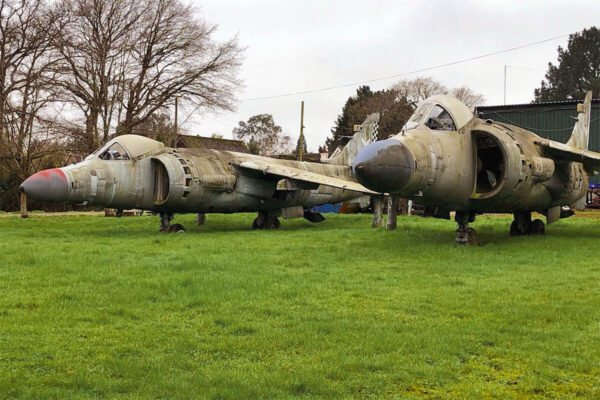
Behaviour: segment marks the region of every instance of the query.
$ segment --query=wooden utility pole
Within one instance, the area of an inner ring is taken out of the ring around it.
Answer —
[[[174,126],[174,136],[171,140],[170,146],[175,147],[176,147],[178,139],[178,99],[179,98],[175,97],[175,105]]]
[[[22,192],[20,198],[21,214],[21,218],[28,218],[27,202],[27,198],[26,194]]]
[[[505,65],[504,68],[504,105],[506,105],[506,96],[507,78],[507,65]]]
[[[304,138],[303,132],[304,124],[303,126],[304,108],[304,101],[302,101],[301,104],[301,116],[300,133],[298,151],[298,156],[297,154],[298,161],[302,161],[303,160],[303,156]]]

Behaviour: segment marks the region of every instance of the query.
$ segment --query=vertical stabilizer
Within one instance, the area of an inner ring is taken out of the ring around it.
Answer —
[[[584,102],[577,105],[578,116],[571,136],[566,145],[579,149],[587,150],[589,143],[589,135],[590,125],[591,109],[592,91],[590,91],[586,94]]]
[[[338,154],[331,157],[326,163],[338,165],[352,165],[356,154],[363,148],[369,144],[377,140],[378,126],[380,115],[379,113],[374,113],[367,116],[362,125],[355,126],[358,130],[346,145],[341,152],[337,152]]]

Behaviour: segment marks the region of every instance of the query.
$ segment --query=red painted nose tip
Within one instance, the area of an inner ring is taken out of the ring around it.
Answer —
[[[20,187],[20,190],[26,194],[30,198],[42,201],[59,202],[66,202],[68,195],[68,183],[67,178],[63,170],[58,168],[54,168],[41,171],[36,173],[25,180]]]

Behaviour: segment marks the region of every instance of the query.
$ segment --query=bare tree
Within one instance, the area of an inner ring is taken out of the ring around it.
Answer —
[[[36,170],[45,165],[56,152],[56,142],[51,130],[52,120],[45,111],[49,103],[54,100],[54,93],[52,89],[54,58],[50,56],[51,48],[48,26],[50,17],[42,0],[1,0],[0,5],[0,167],[8,173],[9,179],[13,181],[10,189],[14,191],[20,182]]]
[[[398,93],[399,98],[404,98],[415,104],[428,98],[434,95],[447,94],[457,98],[473,110],[474,106],[483,104],[485,100],[484,96],[465,86],[449,89],[446,86],[430,77],[418,77],[411,80],[405,79],[392,85],[391,89]]]
[[[410,102],[417,103],[434,95],[441,94],[448,94],[448,88],[440,82],[430,77],[418,77],[412,80],[404,79],[391,86],[391,89],[397,92],[400,97],[404,98]]]
[[[245,142],[251,153],[264,155],[264,154],[284,152],[289,148],[291,141],[290,137],[282,134],[282,128],[275,124],[272,114],[259,114],[249,118],[247,122],[239,121],[238,127],[234,128],[232,132],[234,137]]]
[[[224,43],[217,43],[211,38],[216,28],[197,17],[194,9],[178,0],[62,0],[56,12],[62,16],[53,27],[56,32],[55,44],[61,56],[61,78],[59,82],[65,93],[64,99],[75,105],[85,118],[84,145],[90,152],[115,133],[121,134],[132,133],[137,125],[142,124],[158,112],[163,111],[173,104],[175,97],[194,104],[198,108],[232,109],[233,92],[238,83],[236,76],[242,53],[235,37]]]
[[[61,74],[57,82],[64,91],[64,99],[75,105],[83,114],[85,119],[84,144],[88,152],[94,150],[100,142],[106,141],[111,133],[111,122],[115,117],[116,107],[123,95],[123,82],[129,49],[133,41],[132,33],[142,11],[140,4],[133,0],[64,0],[57,5],[55,13],[57,17],[54,24],[54,44],[60,56],[61,63],[57,71]]]
[[[481,94],[474,91],[466,86],[462,86],[460,87],[454,88],[448,93],[452,96],[456,98],[472,109],[476,106],[485,104],[485,97]]]
[[[131,66],[128,70],[124,103],[126,114],[120,125],[120,133],[130,133],[136,125],[142,123],[161,108],[171,105],[175,97],[194,104],[197,108],[232,110],[233,93],[239,83],[236,76],[241,60],[242,49],[238,46],[237,37],[223,43],[218,43],[211,39],[217,25],[212,25],[195,16],[195,10],[189,5],[184,5],[178,0],[158,0],[145,2],[145,11],[137,25],[135,42],[132,47],[131,58]]]

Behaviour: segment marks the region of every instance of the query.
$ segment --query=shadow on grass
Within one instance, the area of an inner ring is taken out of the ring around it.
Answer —
[[[172,223],[182,223],[187,229],[185,236],[198,237],[199,241],[204,236],[210,237],[224,233],[240,234],[245,233],[253,238],[270,237],[285,240],[286,233],[306,233],[306,240],[311,240],[311,233],[316,232],[325,233],[346,230],[351,234],[359,233],[363,237],[368,236],[363,245],[379,247],[378,243],[393,247],[395,241],[402,240],[405,245],[412,243],[421,244],[425,241],[432,244],[455,245],[456,224],[452,221],[425,219],[418,217],[401,216],[398,220],[398,228],[394,231],[387,231],[383,228],[370,228],[371,216],[366,214],[338,215],[326,216],[326,220],[320,223],[313,223],[303,220],[281,220],[281,227],[277,230],[251,230],[254,214],[247,214],[243,221],[238,218],[232,220],[226,215],[208,214],[207,225],[197,226],[194,215],[188,214],[178,214]],[[64,231],[67,237],[70,225],[78,225],[84,220],[88,229],[79,233],[79,239],[108,238],[114,239],[129,238],[134,234],[147,239],[176,236],[181,234],[158,232],[158,217],[145,216],[132,218],[114,219],[71,217],[56,222],[52,227],[38,232],[34,226],[28,227],[36,232],[36,236],[64,236],[60,234],[56,235],[55,231]],[[476,229],[480,245],[528,242],[537,236],[528,236],[510,237],[508,233],[511,218],[506,217],[506,224],[498,225],[498,217],[491,218],[481,217],[472,226]],[[546,236],[570,240],[578,238],[600,239],[600,229],[595,229],[594,223],[583,226],[575,226],[571,223],[558,223],[546,227]],[[364,229],[356,230],[357,223],[364,224]],[[46,218],[38,220],[49,222]]]

